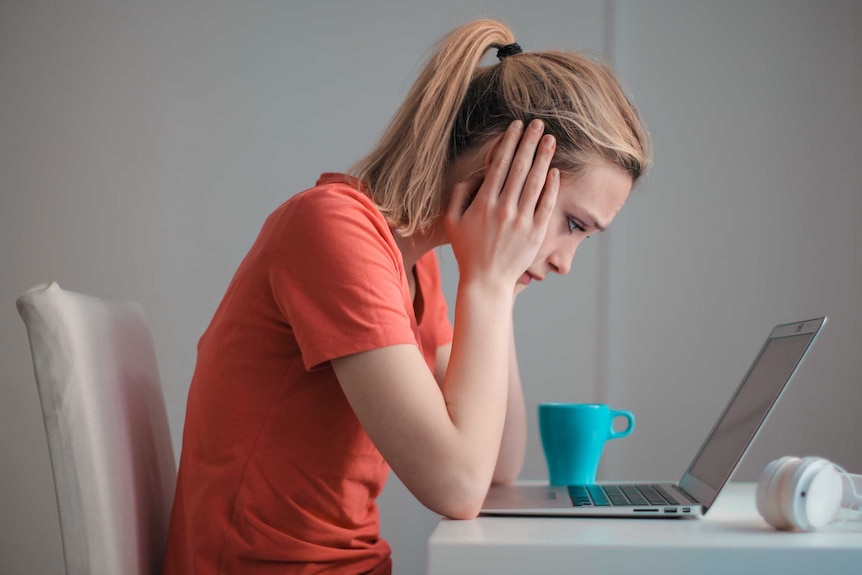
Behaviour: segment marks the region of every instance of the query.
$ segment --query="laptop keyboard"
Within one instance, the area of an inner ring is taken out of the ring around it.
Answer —
[[[678,501],[671,496],[660,485],[578,485],[568,486],[569,494],[575,507],[589,507],[654,505],[677,505]]]

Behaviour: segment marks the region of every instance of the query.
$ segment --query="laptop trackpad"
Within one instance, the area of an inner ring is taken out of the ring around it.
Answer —
[[[490,510],[543,508],[547,509],[560,508],[572,508],[572,502],[565,488],[548,486],[536,486],[519,485],[515,486],[491,486],[482,508]]]

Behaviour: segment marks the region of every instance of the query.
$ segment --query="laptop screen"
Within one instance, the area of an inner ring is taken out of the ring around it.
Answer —
[[[728,479],[774,405],[818,331],[820,324],[815,330],[806,329],[797,335],[784,335],[789,330],[781,330],[779,336],[774,332],[764,345],[760,353],[690,467],[687,473],[714,490],[719,490]]]

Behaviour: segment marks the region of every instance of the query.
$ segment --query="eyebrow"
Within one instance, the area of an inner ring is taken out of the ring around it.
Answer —
[[[607,226],[600,223],[596,217],[592,214],[582,209],[581,210],[584,218],[584,222],[588,227],[592,227],[596,229],[600,232],[606,232]]]

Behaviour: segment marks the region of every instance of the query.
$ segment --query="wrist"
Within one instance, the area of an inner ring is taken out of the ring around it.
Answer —
[[[493,307],[496,304],[503,306],[508,305],[509,309],[513,305],[516,292],[513,288],[500,281],[495,282],[478,278],[466,278],[462,276],[459,280],[458,287],[458,299],[467,299],[484,302]]]

